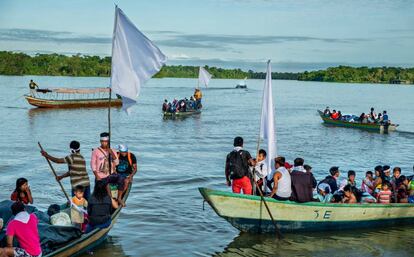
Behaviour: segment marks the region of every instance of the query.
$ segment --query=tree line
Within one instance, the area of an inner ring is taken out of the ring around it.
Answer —
[[[82,55],[79,54],[70,56],[59,54],[38,54],[31,56],[24,53],[0,51],[0,75],[37,75],[60,76],[90,76],[105,77],[110,76],[111,62],[111,57],[105,57]],[[373,83],[414,83],[414,68],[378,67],[374,68],[362,67],[357,68],[346,66],[340,66],[323,70],[297,73],[283,72],[272,72],[272,79],[336,82]],[[266,75],[264,72],[256,72],[252,70],[246,71],[239,69],[227,69],[205,66],[205,67],[215,78],[232,79],[242,79],[246,77],[250,79],[264,79]],[[198,75],[198,66],[167,65],[163,67],[155,77],[160,78],[168,77],[179,78],[196,78]]]

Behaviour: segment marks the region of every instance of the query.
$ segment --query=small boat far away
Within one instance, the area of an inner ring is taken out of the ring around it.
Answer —
[[[247,89],[247,83],[246,85],[247,77],[245,77],[244,80],[238,82],[237,86],[236,84],[236,89]]]
[[[325,114],[321,110],[317,110],[321,118],[325,124],[342,127],[353,128],[383,133],[395,131],[397,130],[398,124],[393,124],[369,123],[365,123],[357,121],[337,120],[331,118],[331,117],[324,115]]]
[[[52,89],[38,89],[33,93],[25,95],[25,97],[29,104],[41,108],[71,108],[94,107],[108,107],[109,105],[108,98],[109,100],[109,88],[91,88],[87,89],[85,88],[81,89],[63,88],[54,88]],[[118,107],[122,106],[122,100],[118,95],[116,99],[111,99],[110,104],[113,107]]]

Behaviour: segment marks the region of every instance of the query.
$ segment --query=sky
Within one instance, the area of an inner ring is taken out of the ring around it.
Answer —
[[[206,65],[247,70],[265,71],[265,60],[271,59],[274,71],[297,71],[321,69],[332,66],[344,65],[361,66],[387,66],[414,67],[414,1],[408,0],[222,0],[120,0],[116,1],[98,0],[0,0],[0,50],[25,52],[32,55],[38,53],[53,53],[110,56],[114,16],[114,4],[116,3],[141,31],[145,33],[168,57],[170,65]]]

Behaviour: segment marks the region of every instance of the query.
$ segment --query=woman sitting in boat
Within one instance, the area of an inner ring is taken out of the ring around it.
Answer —
[[[168,101],[169,100],[165,99],[163,105],[162,106],[162,110],[163,112],[167,112],[169,108],[168,109],[169,106]]]
[[[331,115],[331,119],[336,120],[338,119],[339,115],[336,111],[337,110],[333,110],[333,111]]]
[[[111,222],[111,218],[112,210],[118,208],[118,202],[109,196],[107,190],[106,184],[102,181],[96,181],[93,193],[89,200],[87,210],[88,208],[89,222],[85,234],[97,228],[106,228],[110,226]]]
[[[33,200],[30,188],[28,184],[28,180],[25,178],[20,178],[16,180],[16,187],[15,189],[11,195],[11,200],[14,201],[22,202],[24,204],[33,204]]]

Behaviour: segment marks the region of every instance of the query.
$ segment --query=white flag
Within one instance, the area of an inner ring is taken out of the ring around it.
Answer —
[[[212,78],[212,75],[208,73],[208,71],[204,68],[200,66],[199,69],[199,83],[205,85],[207,87],[211,78]]]
[[[265,83],[263,91],[262,106],[261,118],[260,137],[265,140],[267,148],[267,157],[266,159],[268,166],[272,171],[269,175],[274,173],[275,168],[274,165],[274,159],[276,156],[276,143],[275,124],[274,115],[273,98],[272,89],[271,66],[270,59],[267,64],[267,70]]]
[[[160,70],[165,63],[167,58],[144,34],[140,32],[124,13],[121,9],[115,6],[115,20],[113,36],[112,55],[111,80],[111,85],[112,91],[122,97],[123,105],[123,109],[128,112],[129,108],[136,103],[136,99],[139,95],[141,86]]]

